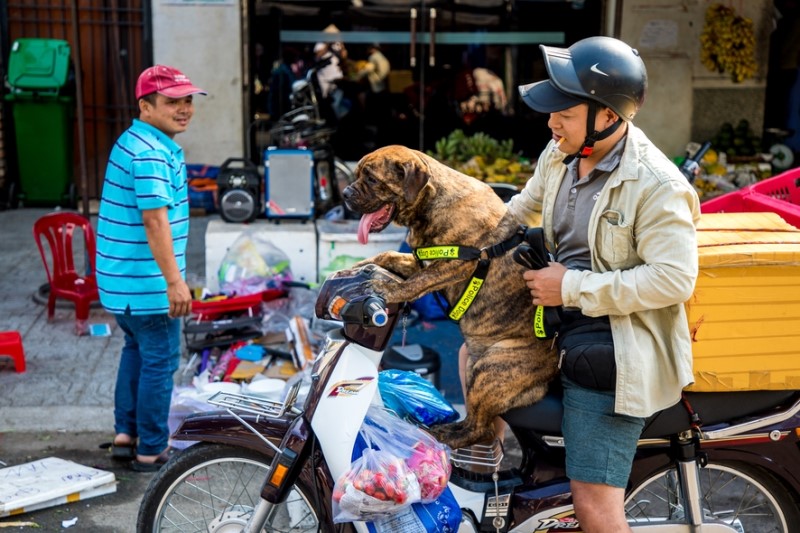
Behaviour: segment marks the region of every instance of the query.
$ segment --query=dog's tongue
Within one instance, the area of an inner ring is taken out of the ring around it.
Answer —
[[[375,212],[362,215],[359,224],[357,234],[358,240],[360,244],[367,244],[369,239],[369,233],[373,223],[380,215],[380,210]]]

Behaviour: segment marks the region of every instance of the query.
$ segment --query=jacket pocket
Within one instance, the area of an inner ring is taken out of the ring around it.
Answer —
[[[630,265],[636,255],[634,245],[631,226],[626,222],[622,213],[612,210],[607,210],[601,214],[599,230],[601,238],[601,246],[598,250],[600,258],[612,269],[626,267]]]

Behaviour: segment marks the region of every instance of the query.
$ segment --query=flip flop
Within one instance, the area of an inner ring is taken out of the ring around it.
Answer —
[[[155,462],[142,462],[134,458],[130,463],[131,470],[138,472],[156,472],[178,451],[173,448],[169,448],[163,452],[156,458]]]
[[[136,447],[134,443],[126,444],[115,444],[112,442],[107,442],[99,445],[100,449],[110,450],[109,451],[113,460],[128,460],[135,459],[136,455]]]

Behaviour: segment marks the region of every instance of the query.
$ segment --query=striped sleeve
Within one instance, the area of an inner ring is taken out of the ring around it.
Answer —
[[[136,195],[136,200],[138,208],[143,210],[160,208],[166,206],[172,206],[174,199],[174,192],[170,176],[174,174],[171,164],[169,155],[160,151],[153,150],[141,153],[132,160],[131,168],[134,179],[134,184]]]

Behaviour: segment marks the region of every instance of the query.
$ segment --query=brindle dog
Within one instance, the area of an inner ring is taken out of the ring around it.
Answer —
[[[407,241],[413,249],[438,245],[458,245],[482,249],[503,242],[518,231],[519,225],[507,211],[505,204],[488,185],[448,167],[423,153],[400,146],[388,146],[368,154],[358,163],[355,182],[342,192],[348,208],[363,215],[359,228],[359,240],[365,244],[369,232],[380,232],[393,221],[409,229]],[[470,355],[466,367],[466,418],[457,422],[433,427],[432,432],[438,439],[454,448],[489,442],[494,438],[493,419],[510,409],[531,404],[541,399],[557,372],[556,355],[549,342],[537,339],[533,332],[533,308],[528,290],[522,276],[524,268],[512,259],[512,250],[492,260],[483,286],[459,323]],[[403,283],[377,282],[372,287],[390,303],[410,302],[434,291],[441,291],[451,306],[457,302],[476,269],[478,260],[433,260],[420,265],[413,255],[389,251],[360,262],[373,263],[404,277]]]

